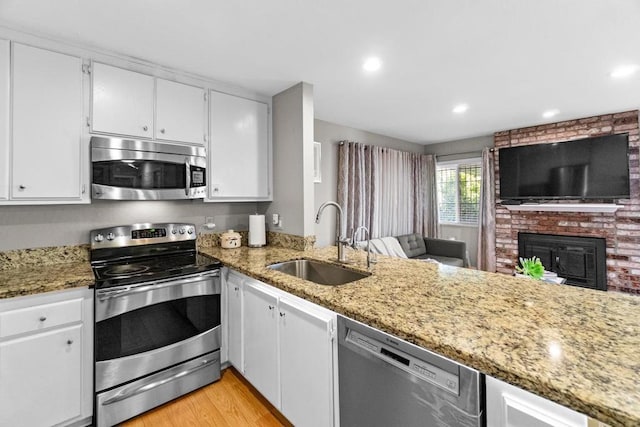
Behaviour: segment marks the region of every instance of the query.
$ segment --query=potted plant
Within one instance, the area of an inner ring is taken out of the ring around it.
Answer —
[[[539,258],[534,256],[530,258],[524,258],[520,257],[519,260],[520,265],[516,267],[516,272],[522,275],[527,276],[531,278],[539,280],[543,278],[544,272],[544,267]]]

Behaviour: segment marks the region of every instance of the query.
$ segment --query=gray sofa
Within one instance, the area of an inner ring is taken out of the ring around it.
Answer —
[[[424,237],[419,234],[409,234],[396,237],[408,258],[421,259],[433,259],[444,264],[462,267],[468,267],[468,260],[465,242],[453,240],[437,239]]]

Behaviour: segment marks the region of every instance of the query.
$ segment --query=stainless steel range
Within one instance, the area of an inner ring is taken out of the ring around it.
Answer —
[[[95,230],[91,232],[91,262],[96,280],[95,301],[95,413],[97,427],[114,425],[220,378],[220,360],[219,353],[221,339],[220,312],[220,262],[196,253],[196,230],[193,224],[163,223],[159,224],[139,224]]]

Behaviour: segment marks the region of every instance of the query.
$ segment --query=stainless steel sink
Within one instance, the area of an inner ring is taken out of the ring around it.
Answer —
[[[355,281],[370,276],[370,273],[363,273],[343,268],[335,265],[306,259],[302,259],[283,262],[269,265],[268,268],[319,284],[324,285],[340,285]]]

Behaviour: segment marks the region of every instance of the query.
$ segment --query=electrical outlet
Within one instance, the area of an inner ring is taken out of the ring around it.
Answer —
[[[280,215],[276,213],[272,215],[272,224],[277,226],[280,220]]]

